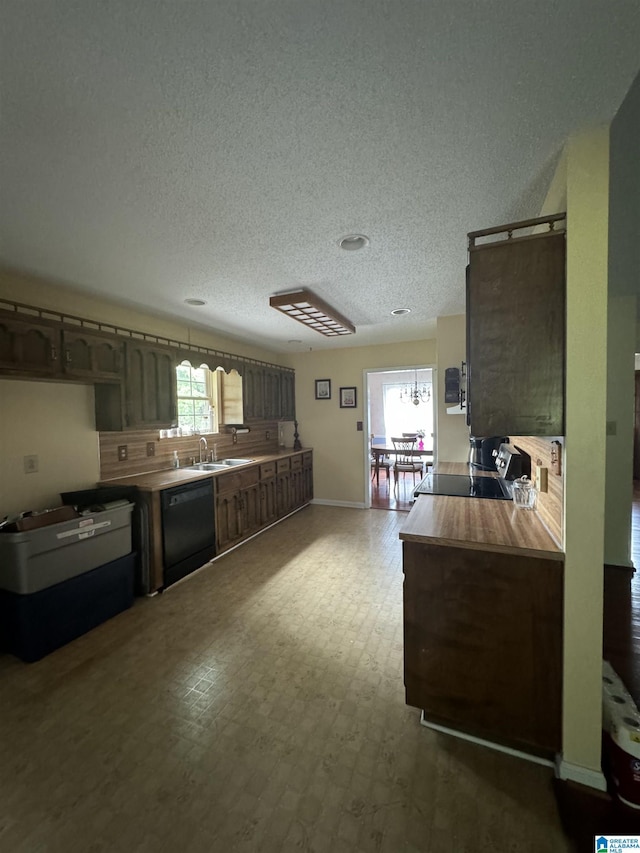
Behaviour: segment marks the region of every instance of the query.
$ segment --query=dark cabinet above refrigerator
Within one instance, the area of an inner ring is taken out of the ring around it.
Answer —
[[[467,343],[468,421],[473,435],[514,435],[551,436],[564,434],[565,318],[565,234],[563,226],[564,214],[469,233],[469,265],[467,271]],[[538,234],[539,226],[547,229]],[[518,231],[524,236],[511,236]]]

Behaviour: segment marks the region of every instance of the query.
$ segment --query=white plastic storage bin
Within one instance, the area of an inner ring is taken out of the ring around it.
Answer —
[[[0,589],[23,595],[31,594],[65,581],[129,554],[132,550],[131,519],[133,504],[127,504],[76,518],[72,520],[29,531],[13,533],[0,533]]]

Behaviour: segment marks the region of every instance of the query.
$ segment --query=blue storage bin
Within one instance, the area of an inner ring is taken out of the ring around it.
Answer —
[[[3,650],[12,654],[27,662],[36,661],[130,607],[134,599],[134,579],[135,551],[86,572],[36,592],[25,594],[0,589],[0,644]]]

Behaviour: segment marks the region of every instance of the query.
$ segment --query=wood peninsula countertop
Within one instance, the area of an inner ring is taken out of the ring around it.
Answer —
[[[564,560],[564,553],[550,535],[535,511],[518,509],[511,501],[437,495],[420,495],[415,501],[399,537],[403,541],[513,554],[559,560]],[[469,474],[469,467],[463,464],[447,464],[438,466],[439,473]]]
[[[134,486],[142,491],[151,492],[159,491],[185,483],[218,476],[233,471],[245,470],[254,465],[275,461],[309,451],[312,449],[306,447],[299,450],[285,449],[275,453],[253,455],[250,463],[239,466],[230,466],[224,470],[214,471],[210,470],[200,471],[186,467],[165,469],[99,481],[100,486]]]

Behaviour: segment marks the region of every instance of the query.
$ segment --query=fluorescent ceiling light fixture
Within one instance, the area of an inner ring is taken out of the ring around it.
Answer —
[[[183,301],[187,304],[191,306],[196,306],[198,307],[206,305],[206,301],[196,298],[187,298]]]
[[[390,313],[394,316],[402,316],[407,314],[411,312],[411,309],[407,308],[399,308],[392,310]]]
[[[294,292],[279,294],[270,297],[269,304],[273,307],[307,327],[316,331],[328,337],[339,336],[355,333],[355,326],[338,312],[309,290],[303,289]]]
[[[349,251],[355,251],[366,247],[369,243],[369,238],[364,235],[358,234],[354,234],[352,235],[348,235],[342,238],[338,241],[338,245],[343,249]]]

